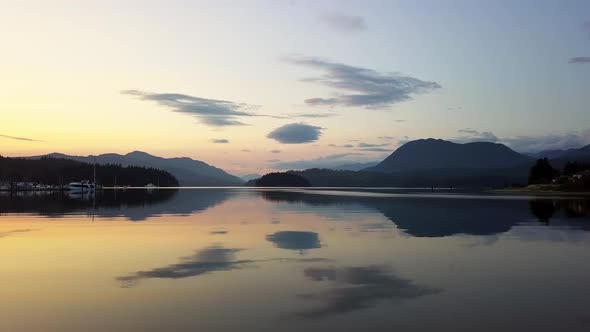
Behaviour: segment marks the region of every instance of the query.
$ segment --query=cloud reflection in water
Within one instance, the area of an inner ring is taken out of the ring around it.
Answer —
[[[316,319],[339,314],[343,314],[376,306],[380,301],[398,301],[411,299],[440,292],[440,289],[417,285],[411,281],[391,274],[387,267],[378,265],[361,266],[340,268],[331,267],[313,268],[305,269],[305,278],[314,281],[329,281],[334,284],[327,290],[314,294],[302,294],[301,298],[320,302],[322,306],[298,312],[295,316],[311,319]]]

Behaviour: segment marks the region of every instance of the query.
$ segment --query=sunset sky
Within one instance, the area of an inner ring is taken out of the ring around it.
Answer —
[[[83,155],[140,150],[164,157],[185,156],[198,159],[239,175],[273,170],[379,160],[408,140],[431,137],[463,142],[482,140],[504,143],[520,152],[579,147],[590,142],[590,0],[406,1],[94,1],[0,1],[0,154],[7,156],[35,155],[56,152]]]

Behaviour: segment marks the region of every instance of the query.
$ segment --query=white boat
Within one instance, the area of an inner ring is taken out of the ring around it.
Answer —
[[[95,184],[88,181],[83,181],[79,182],[72,182],[68,184],[68,190],[69,190],[73,192],[93,192],[95,189]]]

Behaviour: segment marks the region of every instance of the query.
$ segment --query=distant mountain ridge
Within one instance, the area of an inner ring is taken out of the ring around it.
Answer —
[[[535,158],[518,153],[502,144],[487,142],[477,142],[460,144],[438,139],[429,138],[412,141],[401,146],[376,166],[365,169],[367,171],[372,171],[388,173],[409,172],[442,169],[503,169],[516,167],[533,162]]]
[[[178,180],[181,186],[228,186],[241,185],[245,182],[241,179],[228,173],[221,169],[210,165],[204,162],[186,157],[166,158],[156,156],[140,151],[134,151],[124,155],[113,153],[85,156],[74,156],[58,153],[52,153],[45,156],[68,159],[91,163],[95,160],[99,164],[120,164],[124,166],[143,166],[166,170],[175,176]],[[34,156],[28,158],[39,158],[44,156]]]
[[[359,171],[367,168],[376,166],[379,162],[377,161],[373,161],[375,162],[367,162],[349,163],[336,166],[332,167],[327,167],[328,169],[337,170],[338,170]]]
[[[566,159],[571,160],[575,159],[584,160],[590,160],[590,144],[579,148],[573,148],[565,150],[560,149],[552,150],[546,150],[530,154],[529,155],[537,158],[560,159]]]

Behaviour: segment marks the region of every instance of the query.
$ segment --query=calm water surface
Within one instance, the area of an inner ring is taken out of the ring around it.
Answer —
[[[0,195],[0,331],[451,331],[590,331],[590,201],[581,199],[510,197],[404,193],[397,191],[335,191],[228,189],[145,190],[107,191],[95,198],[44,194]]]

